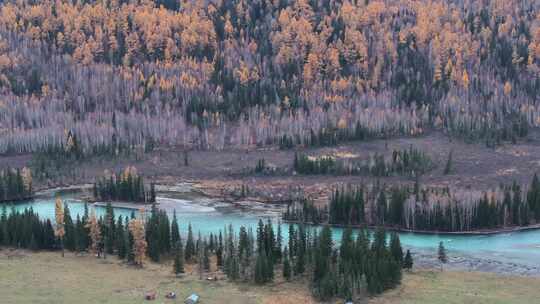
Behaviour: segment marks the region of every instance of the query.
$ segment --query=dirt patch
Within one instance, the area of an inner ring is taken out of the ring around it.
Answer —
[[[540,131],[532,129],[530,138],[515,145],[504,145],[495,149],[487,147],[481,143],[468,144],[458,140],[451,140],[442,132],[432,132],[420,137],[354,142],[333,147],[311,148],[294,150],[264,149],[241,150],[237,149],[230,149],[222,151],[194,151],[189,153],[189,166],[184,166],[183,150],[175,148],[163,148],[144,155],[120,157],[114,160],[98,158],[78,164],[73,168],[66,168],[63,174],[52,179],[44,180],[34,179],[35,189],[74,184],[92,183],[96,176],[102,175],[104,170],[119,171],[129,165],[134,165],[147,179],[162,184],[173,185],[183,182],[195,182],[201,191],[211,196],[217,196],[235,199],[241,191],[242,186],[246,186],[252,191],[243,198],[257,201],[284,202],[299,191],[318,201],[324,202],[331,188],[343,183],[355,184],[380,182],[385,184],[406,183],[413,183],[412,178],[399,176],[381,178],[370,176],[335,176],[331,175],[305,176],[294,174],[292,168],[294,156],[297,151],[313,156],[330,155],[346,158],[352,156],[362,158],[375,153],[389,157],[393,150],[403,150],[412,146],[426,153],[436,165],[434,169],[421,177],[421,183],[436,186],[471,187],[482,190],[496,187],[501,183],[509,184],[515,180],[523,184],[528,184],[533,174],[540,170]],[[246,169],[253,169],[261,159],[278,168],[287,168],[289,173],[273,176],[265,176],[254,174],[245,174]],[[0,167],[9,165],[19,167],[30,164],[31,156],[26,155],[0,157]],[[453,160],[452,173],[448,175],[442,174],[450,151],[453,151]]]
[[[28,256],[29,252],[29,251],[26,250],[9,248],[5,249],[0,248],[0,258],[9,260],[18,259],[22,259]]]

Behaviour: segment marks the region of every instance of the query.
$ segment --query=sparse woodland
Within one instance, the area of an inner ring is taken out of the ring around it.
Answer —
[[[537,1],[303,1],[209,1],[113,1],[4,1],[0,7],[0,84],[2,99],[0,153],[14,153],[64,148],[67,140],[66,130],[77,136],[82,154],[161,145],[175,145],[204,149],[221,149],[231,146],[279,144],[328,145],[344,140],[397,135],[418,135],[430,128],[440,128],[451,134],[484,141],[489,145],[527,135],[528,128],[540,124],[539,90],[540,24]]]

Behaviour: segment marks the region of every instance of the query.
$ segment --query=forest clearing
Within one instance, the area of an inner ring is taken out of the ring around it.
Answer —
[[[56,252],[31,252],[22,250],[8,258],[8,250],[3,247],[0,251],[0,293],[5,304],[26,303],[123,303],[150,303],[143,299],[144,293],[150,290],[156,290],[158,295],[157,303],[183,303],[183,299],[193,292],[201,294],[201,303],[275,304],[317,303],[311,297],[307,289],[299,282],[284,285],[280,280],[266,286],[257,286],[246,284],[235,284],[222,280],[215,282],[199,279],[197,274],[187,274],[181,278],[177,278],[172,274],[170,265],[149,263],[144,269],[138,269],[124,264],[113,256],[105,260],[97,260],[89,256],[80,256],[70,253],[63,258]],[[520,304],[533,303],[540,296],[540,292],[537,287],[540,282],[540,278],[527,278],[475,272],[462,272],[431,270],[415,270],[410,273],[405,273],[402,285],[396,289],[361,303],[378,304],[394,304],[483,303]],[[178,300],[168,300],[163,297],[168,291],[176,291]]]

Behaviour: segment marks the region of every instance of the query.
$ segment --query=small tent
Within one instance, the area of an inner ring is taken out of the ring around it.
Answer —
[[[191,295],[185,300],[185,304],[197,304],[199,300],[199,296],[197,294],[193,294]]]

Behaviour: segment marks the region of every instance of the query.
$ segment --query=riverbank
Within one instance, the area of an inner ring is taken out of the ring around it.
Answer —
[[[240,198],[235,198],[226,195],[222,197],[210,191],[206,192],[203,190],[205,186],[201,186],[204,182],[189,181],[175,184],[156,184],[156,189],[158,196],[156,201],[156,205],[163,209],[173,211],[175,203],[180,203],[184,201],[195,201],[201,205],[201,207],[213,206],[225,213],[229,213],[234,211],[270,213],[268,214],[278,215],[282,212],[284,207],[282,204],[269,202],[261,198],[248,197]],[[70,193],[76,195],[73,197],[97,207],[105,207],[108,202],[100,201],[95,201],[91,196],[92,184],[74,184],[42,190],[36,193],[35,197],[41,198],[48,197],[54,197],[56,193]],[[111,205],[115,208],[127,209],[137,211],[141,209],[150,210],[152,203],[129,202],[119,201],[110,201]]]
[[[162,192],[171,197],[166,197],[169,201],[174,199],[189,200],[204,200],[204,204],[208,205],[209,200],[218,201],[231,205],[227,206],[221,205],[220,208],[226,212],[231,208],[235,208],[240,211],[253,212],[266,212],[274,214],[278,214],[284,211],[286,200],[267,200],[262,197],[236,197],[226,193],[219,184],[202,181],[188,181],[172,185],[168,184],[155,185],[159,196]],[[408,229],[392,226],[383,226],[384,229],[397,232],[433,235],[476,236],[509,233],[540,229],[540,223],[524,226],[502,227],[490,229],[483,229],[467,231],[435,231],[412,229]],[[55,193],[70,192],[74,193],[79,192],[83,193],[87,192],[92,188],[92,184],[78,184],[41,190],[35,194],[36,197],[43,196],[54,196]],[[127,202],[111,202],[112,206],[116,208],[128,209],[136,211],[142,208],[146,210],[150,209],[151,204]],[[357,229],[361,228],[376,229],[380,227],[375,225],[353,225],[329,224],[331,226],[337,228],[345,228],[349,227]],[[108,202],[97,202],[89,200],[87,196],[81,195],[79,199],[100,207],[105,207]],[[301,224],[299,221],[283,221],[284,223]],[[305,224],[315,226],[324,224],[304,223]],[[174,209],[174,205],[168,204],[169,209]],[[159,198],[157,202],[159,206]]]
[[[127,266],[112,256],[105,260],[86,255],[80,257],[68,251],[63,259],[58,252],[33,252],[20,250],[14,251],[0,248],[0,290],[3,304],[28,303],[89,303],[112,303],[117,304],[148,303],[142,298],[147,291],[157,291],[158,302],[181,303],[190,293],[195,292],[201,296],[201,302],[208,304],[232,303],[239,304],[310,304],[317,303],[310,295],[307,282],[300,280],[285,283],[278,272],[274,282],[264,286],[257,286],[220,280],[213,282],[199,279],[191,264],[186,266],[187,273],[182,278],[177,278],[173,275],[171,261],[161,264],[147,263],[144,268],[139,269]],[[404,272],[402,284],[395,289],[373,298],[365,298],[354,303],[379,304],[450,304],[473,303],[516,304],[535,303],[540,296],[540,278],[501,275],[480,272],[425,270],[416,269],[412,272]],[[165,300],[164,295],[173,290],[178,294],[177,300]],[[336,300],[327,303],[344,303]]]
[[[329,225],[330,227],[339,228],[347,228],[360,229],[362,228],[374,230],[381,228],[383,228],[388,231],[430,235],[442,235],[465,236],[469,235],[473,236],[492,235],[496,234],[509,233],[540,229],[540,223],[525,226],[503,227],[490,229],[486,229],[466,231],[436,231],[422,230],[408,229],[391,226],[365,225],[346,225],[338,224],[320,223],[316,224],[311,222],[305,222],[297,221],[283,220],[284,223],[291,224],[301,224],[313,226]]]
[[[437,256],[437,247],[439,242],[443,242],[448,251],[449,258],[448,269],[457,270],[471,270],[492,272],[497,273],[533,276],[540,276],[540,250],[540,230],[535,230],[512,233],[505,233],[486,235],[451,235],[400,233],[401,242],[405,249],[410,249],[417,265],[427,268],[439,267]],[[170,218],[176,213],[181,233],[185,235],[191,223],[195,233],[206,235],[217,233],[230,225],[235,229],[242,227],[256,227],[259,220],[273,219],[277,221],[280,212],[268,210],[268,204],[258,204],[251,202],[241,202],[247,207],[243,209],[236,205],[205,197],[194,198],[192,192],[187,192],[190,199],[181,199],[177,196],[183,196],[187,193],[174,192],[173,198],[158,196],[159,208],[165,210]],[[31,208],[43,218],[48,218],[54,220],[54,196],[48,198],[38,199],[22,204],[15,205],[16,210],[22,211],[26,208]],[[70,194],[64,198],[69,205],[72,217],[84,214],[84,202]],[[122,204],[115,207],[115,215],[129,217],[133,212],[137,213],[142,206],[138,204]],[[333,228],[333,240],[337,245],[341,239],[343,228]],[[103,216],[105,212],[105,204],[95,205],[97,216]],[[282,236],[284,240],[288,240],[288,228],[282,226]],[[148,210],[151,206],[145,204],[144,208]]]

